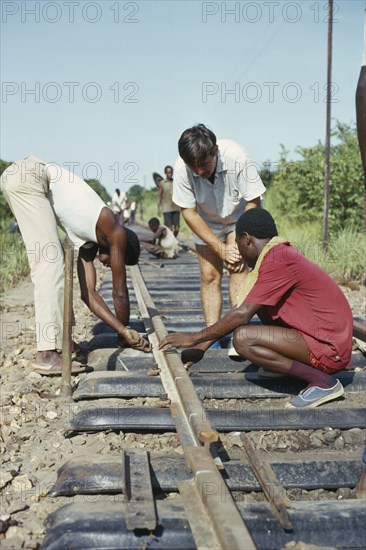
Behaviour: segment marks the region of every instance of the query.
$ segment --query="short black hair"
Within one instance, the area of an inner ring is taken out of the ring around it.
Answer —
[[[188,129],[183,132],[178,142],[178,148],[180,156],[188,166],[196,166],[210,155],[214,155],[216,144],[216,135],[203,124],[198,124]]]
[[[167,169],[171,169],[172,171],[174,170],[172,166],[170,165],[168,165],[164,167],[164,173],[166,174]]]
[[[266,210],[262,208],[253,208],[244,212],[240,217],[236,225],[236,234],[239,239],[244,233],[246,233],[259,239],[270,239],[278,235],[276,224],[271,214]]]
[[[127,246],[125,256],[125,265],[137,265],[140,255],[140,243],[138,238],[136,234],[131,230],[126,227],[123,227],[126,233],[127,241]]]
[[[151,218],[148,222],[149,226],[150,224],[154,224],[155,226],[155,224],[160,225],[160,222],[158,218],[155,217]]]

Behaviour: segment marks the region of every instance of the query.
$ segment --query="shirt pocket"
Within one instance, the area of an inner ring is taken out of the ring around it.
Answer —
[[[237,182],[233,181],[233,176],[229,177],[228,174],[225,174],[224,181],[225,189],[224,198],[226,203],[236,206],[241,202],[243,197],[240,192],[238,187]]]
[[[230,191],[226,189],[223,202],[223,217],[228,217],[232,216],[239,211],[244,210],[244,200],[237,189],[231,189]],[[235,215],[236,218],[239,217]]]

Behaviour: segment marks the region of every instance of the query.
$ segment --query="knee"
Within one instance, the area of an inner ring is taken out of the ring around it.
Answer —
[[[239,354],[244,356],[248,358],[251,354],[251,349],[253,348],[254,342],[253,340],[246,337],[245,327],[239,327],[234,331],[233,338],[233,344],[235,349]]]
[[[202,282],[202,286],[217,286],[219,287],[221,283],[221,278],[220,274],[214,271],[209,271],[201,274]]]

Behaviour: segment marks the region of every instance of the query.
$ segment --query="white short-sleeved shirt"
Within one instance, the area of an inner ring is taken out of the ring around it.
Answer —
[[[198,212],[210,228],[216,233],[226,226],[235,224],[244,210],[246,202],[261,196],[266,191],[255,165],[251,160],[242,146],[231,140],[217,140],[219,150],[214,183],[193,173],[180,157],[177,159],[174,170],[173,201],[182,208],[192,208],[197,207]]]
[[[76,248],[84,247],[88,243],[97,243],[96,230],[96,225],[100,215],[101,211],[106,205],[95,191],[82,179],[57,165],[49,164],[46,167],[49,183],[49,190],[48,197],[57,219],[58,225],[63,228]]]
[[[166,230],[165,238],[164,236],[160,241],[160,245],[164,250],[165,254],[167,258],[172,258],[177,254],[179,249],[179,245],[177,240],[170,228],[164,225],[159,226],[162,227]]]
[[[120,195],[117,194],[117,192],[114,192],[112,198],[112,209],[114,213],[119,213],[125,209],[126,207],[127,199],[126,194],[122,191],[120,191]]]

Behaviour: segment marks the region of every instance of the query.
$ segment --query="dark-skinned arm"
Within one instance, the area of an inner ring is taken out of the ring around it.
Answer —
[[[97,248],[93,248],[93,253],[88,249],[80,248],[77,263],[77,270],[81,293],[81,298],[83,301],[94,314],[118,332],[119,334],[126,328],[124,324],[118,320],[101,297],[96,290],[96,272],[93,260],[96,254]]]
[[[246,202],[245,208],[244,210],[246,211],[253,208],[260,208],[261,206],[261,201],[260,197],[256,197],[256,198],[250,200]]]
[[[124,325],[128,324],[130,311],[128,291],[126,281],[125,256],[127,245],[127,239],[125,230],[118,222],[115,215],[107,208],[103,208],[100,214],[97,225],[97,234],[98,242],[106,243],[109,247],[110,265],[112,273],[112,296],[114,304],[115,312],[117,319]]]
[[[116,317],[119,322],[125,326],[128,324],[130,315],[130,307],[125,264],[125,256],[127,245],[127,239],[125,231],[116,220],[114,216],[110,216],[109,212],[105,212],[102,220],[102,229],[109,243],[110,251],[110,265],[112,273],[112,295]],[[146,352],[151,351],[151,345],[134,330],[128,327],[118,334],[123,337],[119,344],[126,342],[132,347]]]
[[[140,242],[143,243],[155,244],[155,237],[151,237],[153,238],[140,239]]]
[[[77,269],[81,293],[81,297],[84,302],[93,313],[110,326],[132,347],[136,349],[148,352],[151,348],[150,344],[140,336],[138,332],[129,328],[115,316],[101,297],[96,290],[96,271],[93,263],[97,250],[97,245],[92,250],[80,248],[77,263]]]
[[[166,351],[174,347],[179,348],[193,348],[206,351],[213,341],[217,340],[241,326],[248,324],[254,314],[263,306],[245,301],[238,307],[233,308],[222,317],[218,322],[203,330],[195,333],[173,333],[166,336],[159,345],[159,349]]]
[[[160,226],[156,233],[155,234],[155,243],[157,239],[157,241],[160,246],[160,244],[162,239],[166,236],[167,232],[165,227]]]
[[[127,325],[129,321],[130,313],[129,295],[128,293],[125,263],[125,253],[127,244],[127,240],[125,232],[119,224],[117,224],[109,237],[110,249],[110,265],[112,273],[112,295],[116,317],[123,325]]]

